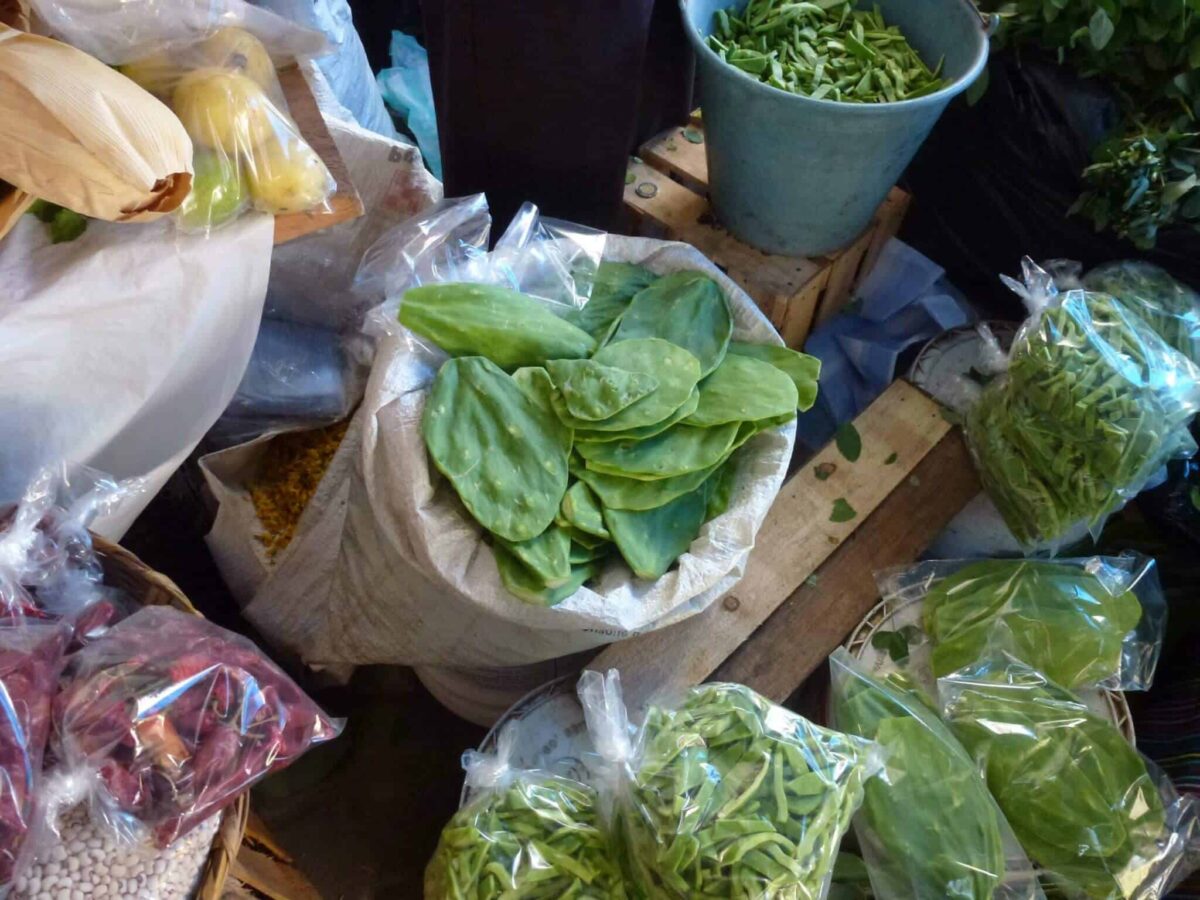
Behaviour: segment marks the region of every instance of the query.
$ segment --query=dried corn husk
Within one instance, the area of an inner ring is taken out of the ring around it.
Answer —
[[[0,25],[0,178],[27,193],[91,217],[113,221],[150,221],[178,207],[191,188],[192,144],[186,132],[170,109],[125,77],[86,54],[63,43]]]
[[[2,239],[34,202],[35,197],[0,181],[0,239]]]
[[[0,24],[4,24],[23,31],[28,31],[30,24],[30,13],[29,4],[24,0],[0,0]]]

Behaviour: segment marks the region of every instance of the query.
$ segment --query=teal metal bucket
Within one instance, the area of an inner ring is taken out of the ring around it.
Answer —
[[[988,28],[970,0],[875,0],[888,24],[895,24],[931,67],[944,56],[945,87],[934,94],[895,103],[861,104],[814,100],[771,87],[721,60],[706,44],[717,9],[744,9],[748,0],[680,0],[686,32],[696,51],[712,205],[719,221],[741,240],[768,252],[804,256],[820,255],[845,247],[867,227],[873,214],[909,163],[952,98],[967,88],[985,67],[988,51]]]

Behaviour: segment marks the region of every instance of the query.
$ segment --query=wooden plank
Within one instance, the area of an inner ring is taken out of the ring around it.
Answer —
[[[643,144],[639,151],[640,157],[650,165],[673,176],[695,192],[703,194],[707,191],[708,179],[706,151],[703,141],[703,132],[699,127],[689,126],[669,129]],[[700,141],[689,141],[686,134],[700,137]]]
[[[829,273],[828,282],[814,317],[813,327],[818,327],[843,309],[852,297],[852,288],[857,283],[860,266],[873,238],[873,228],[868,228],[855,242],[832,257],[833,261]]]
[[[349,172],[325,123],[307,81],[298,66],[290,65],[278,71],[279,79],[291,115],[304,139],[324,161],[336,183],[336,191],[328,202],[328,209],[276,215],[274,243],[280,244],[358,217],[364,214],[363,203],[351,179]]]
[[[668,628],[639,635],[609,646],[588,667],[600,671],[619,668],[627,700],[636,710],[653,691],[681,689],[706,679],[876,510],[950,430],[937,405],[902,380],[892,386],[854,421],[864,447],[858,462],[850,463],[832,446],[826,448],[784,485],[759,531],[757,543],[747,562],[745,576],[732,592],[703,613]],[[847,501],[857,514],[849,522],[831,522],[831,513],[838,498]]]
[[[717,669],[712,679],[746,684],[779,703],[788,698],[848,635],[879,600],[873,573],[883,568],[912,562],[981,488],[960,432],[954,430],[943,437],[852,536],[838,547],[831,557],[772,614],[770,618]]]
[[[897,236],[911,202],[911,195],[897,187],[893,187],[877,212],[872,239],[860,269],[860,279],[872,270],[884,245],[893,237]]]

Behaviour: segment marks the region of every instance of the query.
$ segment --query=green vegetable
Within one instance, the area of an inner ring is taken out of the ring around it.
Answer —
[[[633,372],[600,364],[594,360],[551,360],[545,363],[555,388],[562,397],[567,411],[574,419],[596,421],[608,419],[654,391],[659,385],[659,378],[645,372]]]
[[[640,759],[631,775],[631,796],[617,816],[634,886],[649,900],[667,898],[820,897],[833,867],[840,840],[862,798],[862,783],[867,774],[868,743],[816,726],[739,685],[717,683],[693,688],[677,710],[652,707],[647,714]]]
[[[654,480],[643,480],[603,474],[580,466],[573,466],[570,473],[588,485],[599,499],[604,508],[630,511],[649,510],[660,507],[697,488],[719,469],[720,463],[707,469],[670,478]]]
[[[617,860],[600,824],[595,791],[582,784],[546,774],[531,778],[518,778],[511,786],[490,791],[457,812],[443,830],[425,874],[425,900],[550,900],[554,898],[581,900],[624,900],[627,896]]]
[[[602,261],[599,265],[589,300],[584,307],[570,317],[572,322],[590,334],[601,343],[628,307],[630,302],[637,293],[654,282],[659,276],[640,266],[624,263]]]
[[[1184,425],[1190,417],[1197,387],[1194,372],[1184,371],[1179,355],[1166,353],[1162,340],[1138,317],[1108,295],[1071,291],[1045,310],[1013,348],[1008,374],[989,383],[965,418],[966,434],[984,485],[1016,539],[1028,545],[1056,539],[1081,519],[1093,527],[1124,502],[1164,460],[1188,445]]]
[[[417,287],[406,292],[401,301],[399,320],[405,327],[430,340],[451,356],[483,356],[505,369],[541,365],[548,359],[575,359],[589,357],[596,347],[596,342],[590,335],[549,311],[543,304],[521,293],[492,285],[449,283]]]
[[[1111,295],[1142,317],[1166,343],[1196,363],[1200,363],[1200,294],[1175,279],[1163,269],[1150,263],[1128,260],[1103,265],[1089,271],[1083,280],[1085,289]]]
[[[604,521],[620,553],[638,578],[656,579],[665,573],[681,554],[687,551],[707,518],[708,492],[702,484],[696,489],[656,508],[644,511],[633,511],[604,508]]]
[[[530,401],[511,377],[483,357],[465,357],[445,362],[433,383],[422,420],[422,433],[434,464],[450,480],[467,509],[487,530],[510,541],[524,541],[542,534],[554,519],[567,486],[567,459],[571,444],[570,434],[553,416]]]
[[[735,461],[732,457],[717,469],[708,482],[708,498],[706,514],[706,520],[711,520],[723,514],[729,507],[736,481],[737,466]]]
[[[699,403],[699,388],[693,388],[686,401],[668,417],[654,424],[613,431],[600,431],[583,428],[576,428],[576,436],[578,440],[592,442],[644,440],[655,436],[684,420],[694,412]]]
[[[1070,688],[1101,685],[1118,676],[1121,666],[1123,641],[1141,619],[1141,605],[1131,590],[1116,593],[1082,566],[1038,560],[986,560],[968,565],[935,583],[923,601],[923,626],[935,645],[931,658],[934,674],[940,677],[976,662],[989,646],[1008,652],[1046,674],[1052,681]]]
[[[1092,713],[1082,701],[1024,664],[1013,661],[987,661],[942,683],[949,698],[945,715],[956,736],[983,767],[989,788],[1025,850],[1067,894],[1105,900],[1141,897],[1140,882],[1153,877],[1154,861],[1183,849],[1168,849],[1168,831],[1162,798],[1142,759],[1112,723]]]
[[[523,564],[548,588],[557,588],[567,583],[571,577],[570,549],[571,541],[567,532],[553,523],[541,534],[525,541],[511,542],[497,537],[497,542],[502,544],[509,553]]]
[[[743,355],[732,354],[726,356],[719,366],[700,383],[698,408],[685,420],[685,424],[707,428],[733,422],[749,421],[791,414],[797,408],[798,400],[796,387],[786,373],[768,363]]]
[[[913,49],[896,26],[887,26],[877,6],[872,10],[857,9],[847,0],[818,0],[809,3],[792,0],[751,0],[739,16],[729,9],[716,12],[713,32],[707,40],[709,47],[727,63],[773,87],[819,100],[868,103],[896,102],[926,95],[942,88],[945,82],[939,77],[941,63],[932,71]]]
[[[580,564],[572,563],[569,575],[565,582],[556,587],[549,587],[526,565],[497,542],[492,548],[498,571],[505,588],[516,597],[528,603],[544,606],[554,606],[571,596],[588,580],[597,574],[599,568],[592,562]]]
[[[595,443],[578,441],[575,448],[588,468],[601,473],[644,480],[653,480],[673,477],[704,469],[710,469],[726,458],[739,430],[739,423],[731,422],[717,427],[702,428],[684,424],[677,425],[652,438],[643,440]]]
[[[797,408],[802,412],[812,409],[817,396],[821,362],[818,358],[774,344],[751,344],[732,341],[729,346],[729,353],[758,359],[769,363],[787,374],[797,388],[798,399]]]
[[[866,782],[863,805],[854,824],[876,891],[885,897],[956,898],[963,900],[989,900],[1005,876],[1004,820],[969,754],[920,696],[905,687],[870,676],[841,648],[831,658],[834,715],[837,727],[881,744],[887,762],[883,774]]]
[[[34,216],[47,225],[47,231],[52,244],[56,244],[73,241],[83,234],[87,226],[87,218],[81,214],[41,199],[36,199],[26,212]]]
[[[623,369],[629,372],[654,375],[660,383],[653,391],[607,419],[600,421],[581,420],[572,415],[561,395],[556,395],[555,408],[561,420],[570,427],[580,427],[600,431],[613,432],[657,424],[667,418],[688,400],[700,377],[699,365],[695,357],[681,347],[664,340],[648,338],[607,345],[595,354],[594,361],[603,365]]]
[[[601,508],[594,495],[584,482],[575,482],[568,489],[562,501],[561,512],[566,521],[582,531],[607,539],[611,536],[603,523]]]
[[[612,343],[648,338],[662,338],[688,351],[700,362],[701,378],[716,369],[724,357],[732,334],[732,318],[724,293],[714,280],[699,272],[680,271],[660,278],[634,296],[612,338]],[[606,351],[600,351],[598,360]]]

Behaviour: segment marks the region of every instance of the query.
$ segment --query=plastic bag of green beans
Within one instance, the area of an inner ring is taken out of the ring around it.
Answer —
[[[1028,258],[1023,261],[1023,281],[1002,279],[1024,299],[1031,313],[1014,340],[1005,372],[985,385],[965,413],[965,434],[985,488],[1018,542],[1031,549],[1056,548],[1080,522],[1095,536],[1108,516],[1126,503],[1168,459],[1189,456],[1197,449],[1186,428],[1200,404],[1200,369],[1166,342],[1138,314],[1110,295],[1082,290],[1057,291],[1053,277]]]
[[[625,900],[627,895],[619,864],[599,820],[596,790],[584,784],[546,772],[515,769],[509,762],[515,742],[514,725],[508,725],[499,737],[497,755],[468,752],[463,757],[469,799],[443,829],[434,855],[425,871],[424,900]]]
[[[1110,294],[1134,310],[1171,346],[1196,363],[1200,363],[1200,293],[1177,280],[1160,267],[1143,261],[1126,260],[1107,263],[1088,271],[1082,282],[1085,289]]]
[[[611,670],[607,677],[586,671],[578,689],[594,746],[607,764],[614,830],[634,895],[652,900],[667,898],[788,898],[792,900],[819,900],[825,896],[841,840],[863,798],[863,783],[881,767],[875,743],[821,728],[737,684],[712,683],[694,687],[676,704],[651,705],[634,741],[625,719],[617,673]]]

